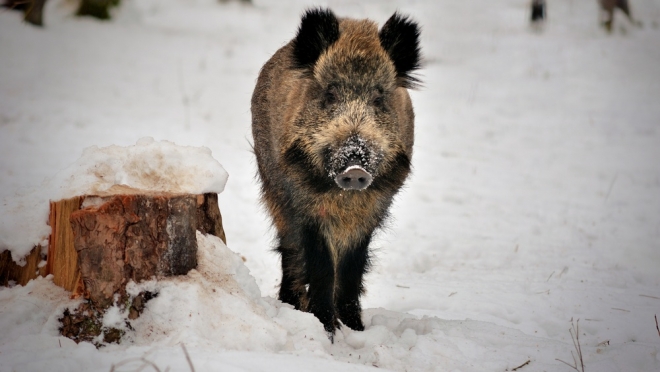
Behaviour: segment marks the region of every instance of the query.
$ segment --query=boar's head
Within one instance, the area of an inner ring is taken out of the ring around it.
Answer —
[[[409,172],[414,132],[413,126],[414,116],[407,89],[416,87],[418,81],[411,73],[420,67],[419,30],[417,24],[396,13],[379,29],[373,21],[337,18],[330,10],[314,9],[306,12],[302,19],[297,35],[292,42],[292,65],[306,85],[295,102],[296,113],[292,114],[290,132],[295,139],[289,149],[289,156],[304,157],[312,172],[344,189],[387,188],[398,188]]]

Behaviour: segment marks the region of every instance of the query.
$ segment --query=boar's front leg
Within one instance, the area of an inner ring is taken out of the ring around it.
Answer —
[[[361,317],[361,310],[360,297],[364,290],[363,283],[363,277],[369,267],[369,253],[368,248],[370,240],[370,236],[366,236],[363,240],[347,251],[341,258],[339,263],[337,272],[339,285],[336,299],[338,316],[343,323],[350,328],[357,331],[364,331],[364,326]]]
[[[334,301],[333,300],[335,279],[333,263],[330,250],[324,238],[320,232],[319,227],[310,224],[303,227],[301,237],[302,249],[304,253],[305,272],[306,282],[308,283],[307,296],[308,303],[307,310],[315,315],[322,322],[332,341],[334,332],[338,325],[335,313]]]
[[[282,278],[278,297],[280,301],[293,305],[297,310],[301,310],[303,306],[301,300],[306,291],[304,279],[302,276],[302,262],[300,262],[300,255],[295,246],[287,245],[283,243],[277,249],[281,256],[282,272]]]

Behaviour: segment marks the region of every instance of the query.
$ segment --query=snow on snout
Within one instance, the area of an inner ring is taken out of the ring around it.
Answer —
[[[344,173],[349,171],[355,169],[363,171],[367,173],[370,173],[361,166],[357,165],[351,165],[345,169]]]
[[[327,161],[326,169],[330,178],[335,178],[338,174],[348,172],[352,166],[357,166],[361,168],[372,176],[376,176],[378,167],[383,158],[382,149],[361,137],[356,135],[349,138],[337,149],[332,152]]]

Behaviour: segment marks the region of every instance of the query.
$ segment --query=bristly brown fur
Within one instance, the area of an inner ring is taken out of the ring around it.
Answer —
[[[390,204],[410,172],[414,134],[414,113],[407,90],[418,81],[409,74],[420,67],[419,28],[408,18],[395,14],[381,29],[371,20],[338,19],[329,9],[312,9],[303,16],[296,37],[276,53],[262,68],[252,99],[252,128],[263,201],[277,230],[278,252],[282,255],[282,277],[279,299],[317,316],[331,335],[339,325],[339,321],[356,330],[363,330],[359,297],[364,292],[363,277],[370,264],[369,243],[374,232],[387,217]],[[335,179],[353,163],[374,178],[365,190],[341,189]]]

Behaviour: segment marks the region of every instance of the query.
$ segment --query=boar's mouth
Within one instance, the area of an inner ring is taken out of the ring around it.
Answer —
[[[334,149],[329,149],[326,153],[326,170],[329,177],[334,179],[335,183],[341,188],[345,190],[363,190],[370,186],[374,177],[377,175],[377,168],[382,159],[382,152],[377,148],[359,136],[351,136],[338,147]]]

